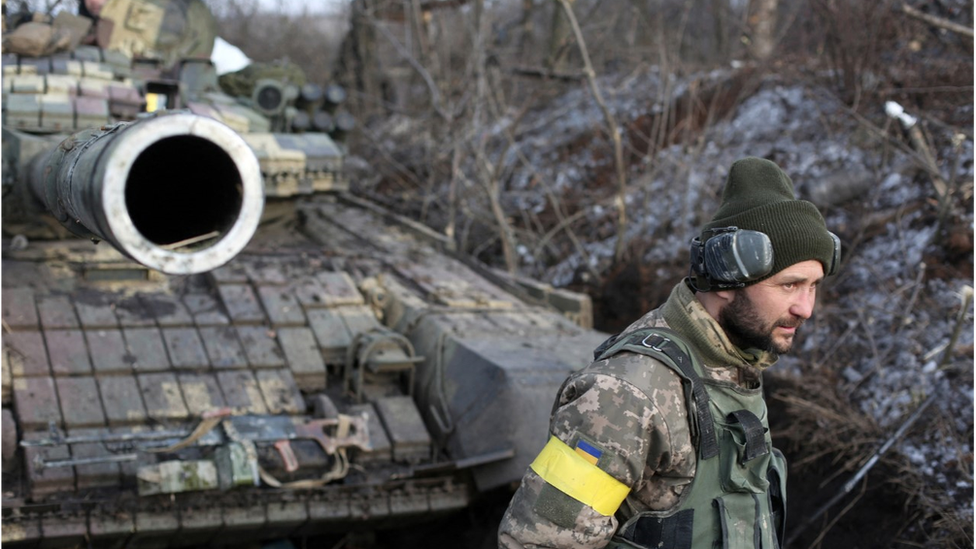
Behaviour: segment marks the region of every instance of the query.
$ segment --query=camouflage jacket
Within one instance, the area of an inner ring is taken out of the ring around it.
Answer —
[[[696,471],[696,455],[681,378],[667,366],[646,355],[624,352],[596,362],[570,376],[559,390],[550,421],[550,435],[570,448],[595,447],[593,464],[630,490],[616,512],[601,511],[581,502],[543,480],[532,468],[528,469],[503,518],[499,530],[499,546],[507,549],[524,547],[597,548],[605,546],[622,523],[638,512],[653,511],[664,512],[677,508]],[[668,327],[676,331],[699,353],[707,377],[754,388],[760,381],[761,370],[775,363],[775,356],[765,353],[746,354],[733,345],[715,320],[705,310],[685,282],[677,284],[665,304],[632,324],[625,332],[645,327]],[[640,368],[641,388],[621,378],[616,373]]]

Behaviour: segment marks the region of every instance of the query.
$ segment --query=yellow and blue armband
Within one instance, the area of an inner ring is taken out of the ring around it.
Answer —
[[[580,448],[574,450],[553,435],[547,444],[530,466],[543,480],[565,494],[582,503],[589,506],[605,517],[613,515],[630,492],[630,488],[596,466],[596,462],[599,457],[599,451],[581,440]]]

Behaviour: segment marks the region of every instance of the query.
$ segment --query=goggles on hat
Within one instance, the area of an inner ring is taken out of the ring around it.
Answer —
[[[742,229],[734,226],[707,230],[699,237],[694,238],[691,243],[691,275],[697,291],[707,291],[733,289],[744,287],[746,283],[759,279],[770,273],[774,264],[773,248],[769,237],[762,232]],[[833,253],[831,262],[827,269],[827,277],[835,274],[840,262],[841,252],[841,242],[838,236],[828,231],[833,243]]]

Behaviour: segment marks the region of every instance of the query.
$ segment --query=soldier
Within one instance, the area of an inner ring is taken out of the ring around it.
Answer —
[[[775,163],[754,157],[735,161],[729,172],[719,210],[691,245],[691,275],[676,286],[667,301],[600,346],[591,365],[571,375],[560,388],[551,414],[549,442],[529,467],[502,520],[499,532],[499,547],[648,548],[771,548],[782,546],[785,517],[785,460],[771,445],[761,373],[791,348],[798,328],[812,315],[817,287],[825,275],[833,274],[840,258],[840,240],[826,229],[824,219],[812,203],[795,199],[792,181]]]

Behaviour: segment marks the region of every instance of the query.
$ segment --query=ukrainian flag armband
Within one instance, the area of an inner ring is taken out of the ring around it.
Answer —
[[[550,440],[530,466],[544,481],[565,494],[593,509],[603,516],[610,516],[614,514],[630,492],[630,488],[596,466],[596,462],[599,457],[599,450],[582,441],[579,448],[574,449],[552,435]]]

